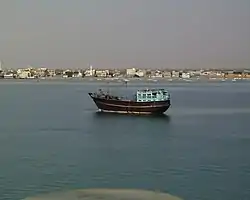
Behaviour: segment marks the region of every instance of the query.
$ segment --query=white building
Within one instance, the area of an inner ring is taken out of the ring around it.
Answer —
[[[136,75],[136,69],[134,68],[128,68],[130,69],[126,69],[126,75],[128,76],[132,76]]]
[[[84,74],[86,75],[84,76],[89,76],[90,77],[95,75],[95,71],[91,65],[90,68],[86,70]]]
[[[96,76],[99,77],[107,77],[109,74],[109,70],[96,70],[95,73]]]
[[[180,74],[179,71],[172,71],[172,77],[175,78],[179,78]]]
[[[136,75],[139,77],[143,77],[145,74],[146,73],[142,70],[138,70],[135,74]]]
[[[31,75],[30,71],[26,70],[21,70],[19,71],[18,69],[17,73],[19,78],[22,79],[26,79],[31,77]]]
[[[74,72],[72,76],[75,78],[79,78],[82,77],[82,73],[80,72]]]
[[[190,74],[188,73],[182,73],[182,78],[190,78]]]
[[[163,76],[167,78],[171,78],[171,72],[167,71],[164,71],[163,74]]]
[[[151,75],[151,78],[162,78],[163,76],[162,72],[158,70],[154,71]]]
[[[10,73],[12,74],[4,74],[4,77],[5,79],[8,78],[6,79],[10,78],[14,78],[14,74]]]

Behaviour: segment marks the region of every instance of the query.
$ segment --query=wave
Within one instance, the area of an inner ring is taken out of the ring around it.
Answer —
[[[250,114],[250,108],[197,108],[199,109],[195,108],[186,109],[188,108],[185,108],[181,109],[174,109],[168,112],[170,116],[175,116],[198,115],[226,115],[243,114]]]

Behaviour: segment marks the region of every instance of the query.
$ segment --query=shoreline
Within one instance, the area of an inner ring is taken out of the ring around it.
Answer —
[[[249,78],[238,79],[234,79],[214,78],[191,78],[187,79],[179,78],[105,78],[93,77],[75,78],[52,77],[48,77],[46,78],[34,78],[22,79],[8,78],[4,78],[0,79],[0,83],[3,82],[38,82],[36,83],[43,82],[55,81],[72,82],[92,82],[121,83],[138,82],[156,83],[160,82],[179,83],[190,83],[201,82],[212,83],[219,82],[217,83],[230,82],[250,82]]]

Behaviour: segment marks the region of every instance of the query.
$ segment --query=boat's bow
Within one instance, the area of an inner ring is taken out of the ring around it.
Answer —
[[[88,94],[92,99],[94,96],[94,94],[90,92]]]

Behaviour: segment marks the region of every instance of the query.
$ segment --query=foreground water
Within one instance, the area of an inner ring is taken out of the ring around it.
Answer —
[[[129,83],[128,89],[117,84],[108,83],[112,92],[129,94],[141,87],[165,87],[170,90],[172,101],[172,106],[165,117],[131,116],[95,113],[96,108],[91,99],[87,96],[87,92],[95,91],[101,86],[105,87],[104,83],[99,82],[47,81],[36,82],[32,81],[15,82],[11,81],[0,81],[0,100],[1,104],[0,125],[0,199],[7,199],[16,200],[46,192],[84,188],[129,188],[148,189],[164,191],[188,200],[221,200],[250,199],[250,131],[249,127],[250,113],[250,83]]]

